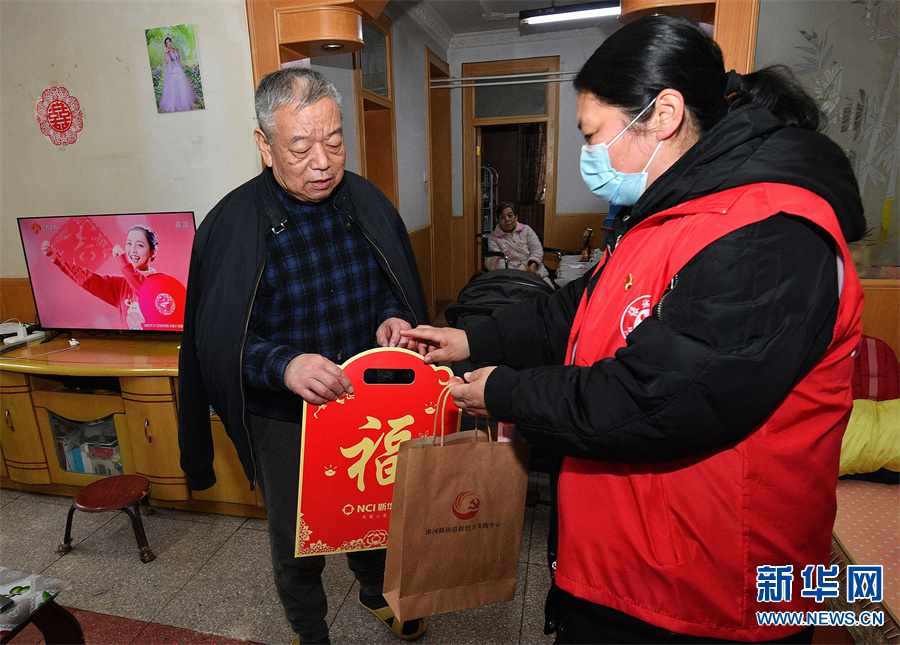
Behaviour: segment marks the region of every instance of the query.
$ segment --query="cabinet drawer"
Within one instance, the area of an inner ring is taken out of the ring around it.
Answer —
[[[31,393],[35,408],[44,408],[62,417],[75,421],[88,421],[105,417],[114,414],[124,414],[124,407],[121,397],[117,395],[104,395],[54,391],[42,391],[36,390]]]

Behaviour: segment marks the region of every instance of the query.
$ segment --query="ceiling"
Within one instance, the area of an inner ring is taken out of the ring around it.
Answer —
[[[582,4],[587,0],[392,0],[392,3],[412,5],[419,4],[425,5],[429,11],[440,19],[453,36],[504,30],[519,29],[518,11],[539,9],[554,6],[558,7],[575,4]],[[592,27],[604,22],[615,23],[617,18],[602,18],[593,20],[564,23],[546,27],[542,30],[562,31]]]

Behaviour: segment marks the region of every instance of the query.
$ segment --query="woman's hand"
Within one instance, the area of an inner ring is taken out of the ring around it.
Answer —
[[[124,255],[125,253],[124,249],[119,245],[115,245],[112,250],[113,256],[118,257],[116,256]]]
[[[454,403],[461,409],[475,416],[490,418],[490,414],[486,407],[484,391],[487,379],[495,368],[495,366],[490,366],[467,373],[464,376],[466,383],[460,384],[453,387],[449,392],[454,399]]]
[[[460,361],[469,357],[470,352],[466,335],[464,331],[448,327],[442,327],[438,328],[426,325],[421,325],[413,329],[401,331],[402,336],[417,344],[417,351],[424,356],[424,363]]]

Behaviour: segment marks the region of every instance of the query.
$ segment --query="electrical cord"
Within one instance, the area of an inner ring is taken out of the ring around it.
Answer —
[[[53,354],[72,350],[77,348],[80,343],[74,339],[70,339],[70,347],[67,347],[42,353],[27,356],[15,357],[0,356],[0,360],[22,360],[38,358]],[[71,344],[73,340],[75,344]]]

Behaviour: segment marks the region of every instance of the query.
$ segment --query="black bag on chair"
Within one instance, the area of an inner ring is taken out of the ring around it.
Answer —
[[[521,270],[511,269],[503,269],[486,272],[475,276],[460,290],[456,303],[447,307],[444,314],[450,327],[464,330],[492,315],[494,311],[519,301],[534,298],[545,298],[554,293],[555,289],[538,276]],[[531,469],[541,472],[551,472],[555,464],[556,457],[537,450],[532,450]],[[451,368],[456,376],[462,377],[466,373],[478,367],[468,359],[451,363]],[[462,412],[460,430],[473,430],[476,426],[476,418]],[[488,427],[496,429],[496,421],[491,420]]]
[[[501,269],[483,273],[475,276],[460,290],[456,303],[447,307],[444,314],[449,325],[457,329],[464,329],[492,315],[494,311],[521,300],[540,297],[547,297],[554,293],[554,288],[540,277],[525,271],[513,269]],[[467,360],[453,363],[451,367],[455,375],[459,376],[475,368],[474,364]]]

